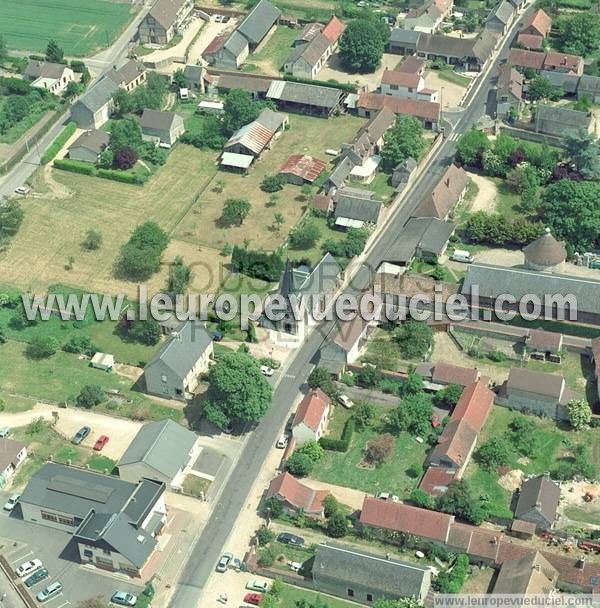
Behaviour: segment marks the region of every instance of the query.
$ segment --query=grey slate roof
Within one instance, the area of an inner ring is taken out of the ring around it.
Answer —
[[[41,77],[53,79],[60,79],[65,71],[68,67],[67,65],[44,61],[34,60],[30,60],[23,75],[31,79],[35,80]]]
[[[365,190],[345,188],[337,191],[334,197],[335,205],[334,216],[337,218],[346,218],[376,224],[380,216],[382,205],[381,201],[373,200],[373,193]]]
[[[237,58],[246,48],[248,43],[245,37],[236,30],[234,30],[225,42],[224,47],[229,51]]]
[[[123,83],[128,84],[135,80],[147,70],[143,64],[143,63],[130,59],[118,69],[112,69],[106,75],[117,84]]]
[[[335,545],[327,545],[321,544],[316,549],[313,567],[313,577],[318,589],[319,583],[319,577],[323,576],[363,588],[371,589],[376,593],[390,597],[420,597],[422,593],[423,582],[430,569],[412,564],[357,551],[353,549]]]
[[[582,75],[579,80],[578,93],[580,92],[583,94],[587,92],[590,93],[600,94],[600,77],[587,75]]]
[[[502,0],[490,14],[488,20],[492,18],[496,18],[502,23],[506,25],[511,21],[514,11],[514,7],[506,0]]]
[[[81,134],[70,146],[69,150],[80,147],[84,148],[98,154],[100,154],[107,145],[108,147],[109,137],[107,133],[103,131],[92,129]]]
[[[390,37],[390,41],[399,44],[405,44],[416,45],[422,33],[414,30],[408,30],[401,28],[394,28],[391,32]]]
[[[157,354],[146,364],[146,368],[152,365],[155,361],[160,360],[171,369],[182,379],[184,379],[212,342],[211,337],[203,326],[190,320],[186,322],[178,334],[168,339]]]
[[[548,79],[552,85],[562,88],[565,93],[575,93],[579,84],[580,79],[579,75],[546,70],[540,70],[540,76]]]
[[[314,67],[325,53],[330,46],[330,42],[323,34],[319,33],[308,42],[300,45],[294,48],[291,54],[286,61],[286,63],[294,63],[301,58],[305,60],[309,65]]]
[[[561,492],[559,486],[544,475],[540,475],[523,482],[515,510],[516,517],[519,518],[531,510],[537,507],[547,521],[551,522],[555,521]]]
[[[85,93],[80,97],[77,103],[80,103],[93,112],[97,111],[107,103],[118,88],[118,85],[108,77],[104,76]]]
[[[557,134],[563,133],[565,129],[583,127],[588,128],[591,121],[592,120],[588,113],[561,107],[545,105],[539,105],[536,114],[536,129],[541,129],[541,122],[555,124],[555,130]]]
[[[175,21],[178,12],[186,0],[157,0],[150,10],[149,15],[153,17],[165,30],[170,28]]]
[[[543,303],[545,294],[562,295],[574,295],[577,302],[577,311],[600,314],[600,282],[591,279],[560,274],[554,274],[542,273],[519,268],[508,268],[476,263],[469,266],[461,291],[467,296],[474,285],[478,286],[480,297],[489,298],[495,298],[502,294],[511,294],[518,300],[527,294],[535,294]]]
[[[187,64],[186,65],[183,72],[185,78],[188,80],[194,81],[199,83],[201,78],[202,78],[203,68],[201,65]]]
[[[170,129],[177,115],[172,112],[165,112],[145,108],[140,119],[140,125],[142,129],[146,128],[166,130]]]
[[[450,222],[440,220],[436,218],[411,218],[404,227],[398,237],[385,254],[385,261],[395,263],[408,264],[413,258],[417,249],[437,255],[442,253],[455,229],[455,225]]]
[[[288,81],[273,81],[271,84],[267,93],[267,98],[273,99],[286,102],[296,103],[331,109],[336,107],[341,102],[342,92],[340,89],[304,83],[299,83]]]
[[[289,294],[320,295],[331,293],[336,286],[342,269],[334,258],[330,253],[326,253],[316,266],[309,273],[303,272],[298,268],[293,268],[288,260],[288,262],[280,280],[279,293],[284,296],[288,296]]]
[[[346,156],[337,164],[335,168],[331,173],[328,179],[332,184],[338,188],[341,188],[350,174],[355,165],[350,158]]]
[[[167,419],[162,421],[150,422],[141,427],[136,436],[130,444],[118,463],[119,467],[142,462],[163,475],[172,479],[188,462],[189,454],[197,439],[196,434],[171,420]]]
[[[281,11],[267,0],[261,0],[250,13],[246,17],[238,27],[237,31],[241,33],[249,41],[254,44],[258,44],[277,21],[281,15]]]

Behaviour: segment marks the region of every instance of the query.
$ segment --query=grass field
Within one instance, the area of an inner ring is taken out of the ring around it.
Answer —
[[[14,49],[39,52],[44,51],[50,39],[55,39],[68,56],[86,56],[113,43],[137,9],[135,5],[123,2],[110,2],[103,0],[62,0],[58,1],[40,0],[0,0],[0,15],[2,15],[2,33],[9,49]]]
[[[282,68],[285,61],[292,51],[292,43],[298,35],[297,30],[284,26],[279,26],[259,51],[253,54],[248,58],[248,62],[254,64],[261,69],[259,71],[269,74],[277,74]]]
[[[356,607],[356,604],[343,601],[343,600],[326,595],[319,594],[310,590],[298,588],[284,583],[282,593],[278,605],[282,608],[296,608],[298,602],[304,600],[310,605],[328,606],[326,608],[349,608]],[[320,605],[318,601],[322,602]]]

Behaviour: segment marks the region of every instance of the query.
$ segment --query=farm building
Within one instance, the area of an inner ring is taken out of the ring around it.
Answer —
[[[267,99],[274,101],[280,108],[304,114],[312,114],[320,116],[329,116],[340,109],[343,100],[344,94],[340,89],[309,84],[286,81],[272,81],[266,95]]]
[[[336,227],[343,229],[354,228],[361,228],[366,225],[377,225],[381,215],[383,204],[374,198],[374,193],[370,191],[361,189],[345,187],[337,191],[333,198],[335,204],[334,213]]]
[[[193,9],[194,5],[193,0],[156,0],[148,13],[141,22],[138,29],[138,37],[141,44],[167,44],[172,40],[174,35],[179,33],[181,26],[188,17]]]
[[[259,45],[276,26],[277,22],[281,16],[281,11],[267,0],[260,0],[258,3],[239,25],[236,31],[244,37],[247,41],[251,52],[255,51]]]
[[[84,161],[93,163],[97,163],[102,152],[109,145],[109,137],[106,132],[95,129],[91,129],[84,132],[73,142],[69,148],[69,159]]]
[[[311,156],[298,154],[290,156],[285,164],[280,170],[280,174],[286,177],[288,183],[299,185],[308,184],[312,184],[324,170],[326,166],[324,162]]]
[[[469,183],[469,178],[464,169],[453,164],[451,164],[431,192],[426,196],[422,200],[415,212],[415,217],[433,217],[442,220],[447,220],[453,209],[462,199]]]
[[[515,517],[521,520],[535,523],[538,529],[547,529],[552,528],[557,516],[558,508],[561,492],[560,487],[546,475],[541,475],[524,481],[518,494],[518,498],[515,509]]]
[[[488,17],[485,25],[486,29],[495,31],[503,35],[504,35],[512,23],[515,17],[515,10],[508,0],[501,0],[491,12]]]
[[[594,129],[595,121],[591,113],[585,112],[559,107],[539,104],[535,119],[535,130],[536,132],[557,137],[562,137],[566,129],[576,129],[581,128],[591,133]]]
[[[232,69],[239,69],[246,59],[249,53],[248,41],[236,29],[232,32],[223,34],[214,38],[202,53],[203,58],[211,65],[219,68]]]
[[[170,146],[174,144],[178,138],[184,133],[185,129],[182,117],[172,112],[165,112],[148,109],[145,109],[140,119],[140,124],[144,140],[158,142],[166,144]]]
[[[360,93],[357,105],[357,111],[359,116],[363,116],[369,118],[373,117],[378,111],[385,107],[389,109],[397,115],[409,115],[419,119],[423,124],[425,128],[436,129],[440,118],[440,104],[436,102],[418,100],[396,97],[379,93]]]

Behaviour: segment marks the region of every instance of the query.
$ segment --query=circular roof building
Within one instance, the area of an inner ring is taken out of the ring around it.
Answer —
[[[546,233],[525,247],[523,251],[525,256],[525,263],[527,267],[538,270],[550,270],[559,266],[566,260],[567,254],[564,242],[559,241],[553,237],[549,228],[546,228]]]

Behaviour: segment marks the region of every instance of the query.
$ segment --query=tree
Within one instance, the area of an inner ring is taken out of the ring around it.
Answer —
[[[84,239],[81,244],[82,248],[90,251],[99,249],[102,243],[102,236],[100,232],[93,229],[91,229],[86,232]]]
[[[68,82],[63,95],[67,99],[71,99],[77,96],[81,91],[81,85],[77,82],[73,80]]]
[[[96,347],[88,336],[73,335],[69,339],[62,347],[62,350],[66,352],[79,354],[82,353],[89,355],[88,356],[92,355],[97,351]]]
[[[374,406],[368,403],[363,402],[356,406],[353,415],[355,422],[357,431],[360,431],[370,427],[373,422],[375,418],[375,410]]]
[[[333,494],[328,494],[323,500],[323,504],[324,514],[327,519],[340,510],[340,505],[338,501]]]
[[[510,422],[507,436],[514,449],[524,456],[532,456],[538,448],[539,442],[539,435],[537,431],[537,426],[533,419],[522,415],[516,417]]]
[[[311,372],[307,380],[308,386],[312,389],[320,388],[325,394],[334,399],[338,397],[339,391],[332,379],[331,374],[329,371],[323,368],[316,367]]]
[[[5,62],[8,57],[8,51],[6,43],[4,36],[0,33],[0,62]]]
[[[356,383],[360,386],[366,388],[372,388],[376,386],[379,382],[381,378],[381,373],[372,365],[364,365],[356,374]]]
[[[282,190],[285,183],[285,177],[280,174],[276,175],[265,176],[260,185],[262,191],[269,193],[276,192]]]
[[[21,224],[24,217],[24,212],[20,204],[17,200],[10,200],[5,205],[0,207],[0,240],[4,237],[12,236],[16,234]]]
[[[371,464],[380,465],[389,459],[395,451],[395,439],[391,434],[387,433],[375,437],[367,442],[365,449],[365,460]]]
[[[471,488],[465,479],[461,479],[451,483],[448,487],[447,491],[437,499],[437,509],[443,512],[455,515],[476,525],[480,525],[488,515],[481,499],[473,495]]]
[[[282,516],[284,512],[282,503],[275,497],[272,497],[267,500],[266,505],[267,508],[270,512],[270,517],[276,519]]]
[[[565,52],[583,56],[589,55],[600,48],[600,15],[594,13],[586,10],[585,12],[575,13],[567,15],[562,15],[552,23],[558,30],[562,50]]]
[[[157,344],[160,340],[161,334],[162,334],[160,325],[154,318],[149,318],[145,320],[139,320],[133,321],[129,331],[129,336],[134,340],[143,344],[150,346]]]
[[[309,441],[296,449],[296,452],[307,455],[313,462],[317,462],[323,458],[325,452],[324,451],[320,444],[314,441]]]
[[[59,348],[59,343],[57,339],[51,336],[36,334],[32,338],[26,348],[25,353],[28,358],[39,360],[47,358],[56,353]]]
[[[275,539],[275,533],[268,528],[267,526],[263,525],[258,529],[256,533],[256,537],[258,541],[259,546],[266,546]],[[281,503],[276,500],[277,504],[281,505]]]
[[[443,389],[437,392],[434,398],[435,404],[439,407],[446,407],[450,408],[454,407],[460,398],[464,389],[462,386],[455,384],[449,384]]]
[[[479,168],[482,164],[483,153],[490,147],[490,143],[485,133],[479,129],[473,128],[458,139],[457,146],[457,157],[460,162],[465,165]]]
[[[433,411],[431,401],[424,393],[414,395],[410,395],[403,400],[400,406],[392,410],[389,415],[389,419],[388,423],[391,430],[396,433],[407,432],[417,436],[425,436],[430,432],[431,426],[431,418]]]
[[[312,471],[315,462],[306,454],[296,451],[295,451],[287,461],[286,464],[286,468],[293,476],[302,477],[309,475]]]
[[[185,77],[183,69],[179,68],[173,73],[172,80],[174,86],[178,89],[187,88],[187,81]]]
[[[260,105],[254,102],[250,94],[246,91],[239,89],[231,89],[224,99],[223,108],[223,122],[226,133],[230,135],[242,126],[252,122],[258,117],[261,107]]]
[[[146,222],[135,228],[128,242],[122,246],[120,257],[117,263],[117,269],[120,275],[130,280],[142,281],[147,279],[160,268],[162,254],[169,242],[169,236],[154,222]]]
[[[248,200],[236,198],[229,198],[225,202],[220,220],[225,226],[240,226],[251,210],[251,206]]]
[[[337,512],[332,514],[327,523],[326,532],[327,535],[333,538],[342,538],[346,536],[348,532],[348,519],[342,512]]]
[[[168,281],[167,286],[167,291],[172,294],[184,294],[192,277],[192,272],[190,267],[185,264],[181,256],[176,256],[172,264],[169,269]]]
[[[89,409],[98,405],[104,401],[106,397],[102,388],[98,385],[93,384],[83,386],[79,394],[76,399],[77,406]]]
[[[404,357],[412,359],[420,359],[428,353],[432,345],[433,339],[433,330],[425,322],[409,319],[394,331],[393,338],[398,344],[401,352]]]
[[[132,147],[124,146],[116,151],[114,155],[114,164],[117,169],[124,170],[128,170],[134,166],[138,159],[138,154]]]
[[[477,452],[477,457],[479,462],[483,468],[489,471],[493,471],[504,465],[508,464],[510,457],[510,449],[509,445],[505,439],[501,437],[493,437],[480,446]]]
[[[48,42],[45,55],[47,61],[55,63],[64,63],[64,52],[62,48],[57,44],[56,40],[52,39]]]
[[[532,100],[536,100],[545,99],[555,101],[561,97],[563,93],[562,89],[554,86],[548,78],[538,75],[529,82],[528,89],[528,94]]]
[[[409,395],[413,395],[419,393],[423,390],[424,384],[423,377],[419,374],[414,371],[415,370],[410,370],[406,379],[401,383],[400,388],[400,395],[404,397]]]
[[[428,509],[433,509],[435,505],[433,497],[429,494],[423,490],[419,488],[414,488],[411,493],[409,499],[411,503],[418,507]]]
[[[127,118],[123,119],[112,121],[109,139],[109,146],[115,155],[123,148],[131,148],[137,152],[141,149],[143,142],[141,128],[138,121],[132,118]]]
[[[574,430],[580,430],[586,428],[590,423],[592,415],[592,411],[587,401],[582,399],[568,401],[567,408],[570,423]]]
[[[562,145],[568,158],[571,160],[577,169],[586,179],[595,180],[600,179],[600,146],[596,137],[582,127],[574,130],[569,130],[564,133],[562,140]]]
[[[348,71],[363,73],[373,72],[379,65],[384,52],[387,41],[382,33],[375,20],[361,18],[351,22],[345,30],[340,39],[339,46],[339,54],[342,64]]]
[[[381,152],[381,156],[385,170],[392,171],[397,164],[402,162],[409,157],[419,160],[425,150],[427,145],[423,135],[424,131],[421,122],[412,116],[405,115],[397,116],[394,126],[385,134],[383,148]]]
[[[215,365],[211,367],[209,374],[209,388],[207,392],[207,404],[212,411],[222,413],[220,419],[228,424],[235,421],[248,422],[256,422],[264,415],[270,406],[272,394],[272,388],[260,371],[260,364],[248,354],[232,352],[221,356]]]
[[[311,220],[307,220],[292,229],[289,235],[289,243],[291,248],[296,249],[310,249],[321,238],[321,231],[315,222]]]

